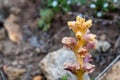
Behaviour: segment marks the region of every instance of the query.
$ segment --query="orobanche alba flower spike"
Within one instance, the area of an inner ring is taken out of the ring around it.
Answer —
[[[90,73],[94,71],[95,67],[94,65],[90,64],[90,61],[92,61],[91,56],[89,52],[89,50],[90,50],[96,47],[97,42],[96,37],[96,35],[89,32],[91,31],[89,29],[92,25],[92,20],[89,20],[85,21],[85,19],[80,17],[81,16],[77,16],[76,19],[76,21],[69,21],[68,24],[69,28],[72,29],[72,30],[75,34],[75,38],[71,37],[64,37],[62,40],[62,44],[63,42],[64,46],[74,51],[75,55],[77,59],[77,62],[73,64],[69,63],[65,63],[64,66],[65,69],[70,71],[78,77],[78,80],[84,80],[83,77],[84,73]]]

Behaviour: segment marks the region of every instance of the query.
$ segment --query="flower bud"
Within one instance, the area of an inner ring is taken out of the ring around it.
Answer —
[[[79,30],[76,34],[76,38],[79,39],[81,39],[82,35],[82,34]]]
[[[85,41],[91,41],[95,39],[96,37],[96,35],[92,34],[85,34],[84,37]]]
[[[84,63],[83,68],[86,72],[91,73],[95,70],[95,65],[93,65],[89,63]]]
[[[64,63],[64,69],[69,70],[73,72],[79,69],[80,69],[80,64],[78,63],[73,63],[75,64],[69,63]]]
[[[65,46],[70,47],[73,45],[74,45],[78,42],[74,39],[76,38],[68,37],[64,37],[62,40],[62,42]]]
[[[92,49],[96,48],[96,46],[98,42],[96,39],[95,40],[87,42],[86,46],[84,47],[89,50]]]

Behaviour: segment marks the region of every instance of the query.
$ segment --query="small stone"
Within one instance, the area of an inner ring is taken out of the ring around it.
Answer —
[[[100,40],[100,42],[99,40],[96,48],[99,52],[100,51],[103,50],[101,51],[106,52],[108,50],[110,50],[108,49],[112,46],[111,45],[108,41],[104,41]]]
[[[105,41],[106,40],[106,36],[107,35],[103,34],[100,36],[100,40]]]
[[[39,76],[36,76],[32,79],[35,80],[42,80],[42,76],[38,75]]]
[[[24,62],[20,60],[19,59],[19,64],[22,65],[24,64]]]
[[[6,67],[5,70],[5,71],[9,78],[9,80],[21,80],[22,75],[24,74],[26,70],[25,69],[15,68],[17,67],[8,66],[10,67]]]
[[[41,52],[40,48],[36,48],[35,50],[38,54],[39,53]]]
[[[16,60],[12,62],[13,67],[14,66],[18,65],[18,60],[17,62]]]
[[[10,14],[10,15],[4,22],[4,26],[8,34],[10,40],[18,44],[22,43],[20,42],[23,41],[23,37],[22,32],[20,28],[20,25],[16,23],[14,23],[18,20],[18,16],[14,15],[15,14]]]

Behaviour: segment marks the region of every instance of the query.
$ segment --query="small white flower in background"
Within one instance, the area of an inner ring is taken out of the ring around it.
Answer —
[[[95,4],[90,4],[90,8],[94,8],[92,9],[96,8],[96,5]]]
[[[95,2],[98,0],[93,0]]]
[[[117,3],[119,1],[117,0],[113,0],[114,3]]]
[[[71,0],[68,0],[67,3],[68,5],[71,4]]]
[[[80,6],[82,4],[79,2],[78,1],[77,6]]]
[[[55,7],[58,5],[58,2],[55,0],[52,2],[52,6]]]
[[[97,17],[102,17],[102,12],[98,12],[97,15]]]
[[[104,3],[103,6],[105,8],[106,8],[110,5],[108,3]]]

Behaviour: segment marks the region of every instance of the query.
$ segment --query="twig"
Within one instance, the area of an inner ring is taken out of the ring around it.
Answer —
[[[0,75],[2,80],[8,80],[7,74],[4,72],[3,65],[0,69]]]
[[[107,67],[97,76],[95,80],[100,80],[100,77],[107,71],[108,71],[109,68],[120,58],[120,55],[115,58],[117,59],[112,60],[114,61],[110,63],[108,67]]]
[[[116,49],[120,44],[120,35],[119,35],[116,41],[114,48],[115,51]]]

